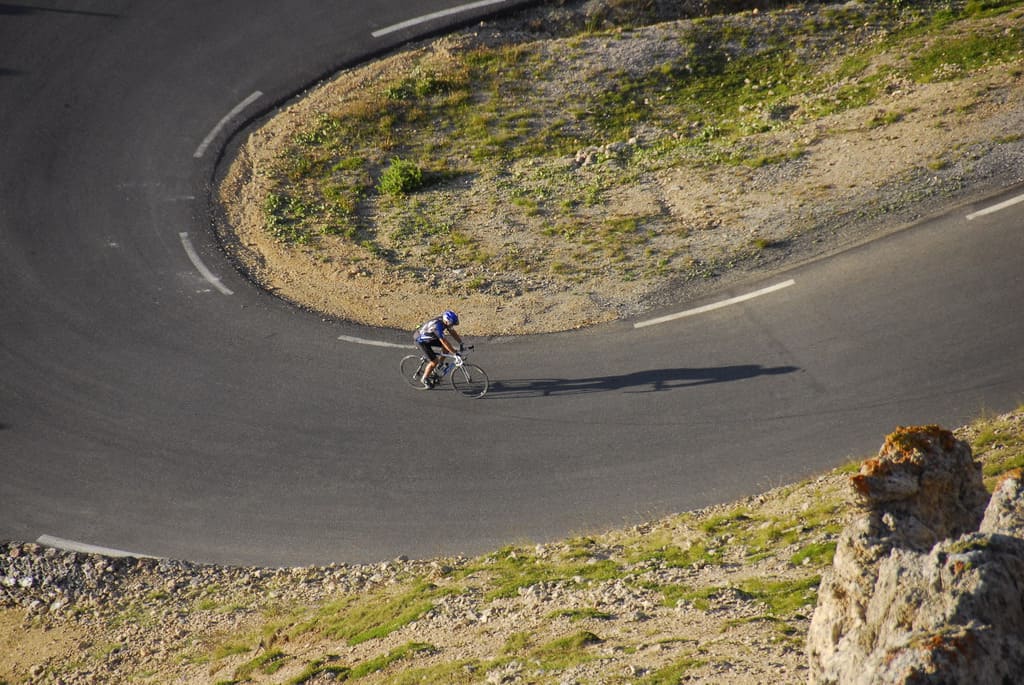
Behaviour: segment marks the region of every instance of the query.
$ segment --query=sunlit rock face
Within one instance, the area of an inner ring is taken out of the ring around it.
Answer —
[[[1020,469],[1006,475],[990,499],[969,446],[938,426],[900,428],[888,437],[877,458],[865,461],[850,483],[859,511],[840,537],[832,569],[823,579],[807,642],[811,683],[1017,683],[1024,673],[1024,483]]]

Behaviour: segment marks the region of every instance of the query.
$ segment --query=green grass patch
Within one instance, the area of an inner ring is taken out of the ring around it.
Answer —
[[[532,641],[532,635],[527,632],[515,632],[508,637],[505,644],[502,649],[501,653],[505,655],[513,655],[521,652],[528,648]]]
[[[396,662],[422,655],[435,653],[437,649],[432,644],[414,642],[410,642],[392,650],[386,654],[362,663],[352,668],[349,674],[349,679],[357,679],[383,670]]]
[[[249,661],[236,669],[233,677],[238,681],[243,681],[247,680],[257,671],[265,675],[272,675],[282,668],[286,664],[288,657],[284,652],[279,649],[271,649]]]
[[[780,617],[792,615],[797,609],[816,601],[816,591],[820,581],[820,576],[816,575],[809,578],[780,581],[767,581],[760,579],[748,579],[740,582],[732,589],[741,593],[747,599],[761,601],[767,605],[770,615]],[[682,601],[686,601],[698,610],[708,611],[712,608],[713,602],[730,589],[716,586],[697,588],[693,588],[683,585],[668,585],[659,588],[665,606],[675,607]]]
[[[743,546],[747,560],[755,561],[774,554],[779,548],[800,543],[812,530],[821,529],[829,533],[838,534],[842,528],[842,501],[838,496],[834,498],[822,498],[806,509],[782,514],[770,514],[748,509],[740,509],[707,519],[700,528],[713,538],[731,546]]]
[[[671,533],[666,531],[656,535],[646,536],[637,542],[626,547],[625,558],[629,563],[634,564],[649,562],[656,562],[668,567],[683,568],[699,564],[714,564],[721,563],[723,556],[723,548],[709,548],[707,540],[698,540],[681,545],[673,541]]]
[[[688,602],[695,608],[702,611],[708,611],[711,607],[711,600],[718,596],[721,589],[716,587],[694,589],[684,585],[667,585],[659,588],[663,598],[663,605],[669,607],[676,607],[682,601]]]
[[[974,18],[989,17],[998,15],[1007,12],[1021,4],[1020,0],[968,0],[965,5],[963,11],[965,16]]]
[[[531,653],[531,658],[537,661],[544,670],[563,670],[598,658],[592,647],[600,644],[604,641],[593,633],[588,631],[581,631],[572,635],[554,640],[538,648]]]
[[[916,81],[923,83],[954,80],[962,77],[971,71],[994,64],[1002,63],[1020,57],[1024,52],[1024,35],[1019,31],[1008,34],[1001,31],[993,34],[973,33],[963,36],[951,36],[938,40],[924,48],[910,59],[907,74]]]
[[[317,659],[307,664],[301,673],[287,681],[287,685],[303,685],[311,680],[325,676],[331,680],[338,682],[342,682],[348,679],[352,669],[346,666],[332,663],[327,659]]]
[[[862,462],[860,459],[857,459],[849,461],[836,469],[836,473],[847,475],[852,475],[859,472]]]
[[[971,442],[972,451],[976,459],[983,463],[982,471],[986,486],[991,492],[1002,475],[1013,469],[1024,468],[1024,432],[1021,427],[1009,420],[997,418],[983,418],[975,421],[972,427],[978,432]],[[1018,406],[1018,412],[1024,408]]]
[[[639,681],[640,685],[677,685],[685,680],[687,673],[706,664],[707,659],[689,655],[674,661],[670,664],[646,675]]]
[[[218,661],[233,656],[249,653],[251,649],[250,645],[236,642],[229,642],[217,646],[211,654],[211,660]]]
[[[754,169],[796,160],[805,154],[803,147],[797,146],[792,149],[762,154],[757,154],[743,159],[739,162],[746,166]]]
[[[790,563],[797,566],[809,565],[816,568],[831,565],[833,560],[837,545],[836,541],[827,541],[825,542],[817,542],[811,543],[800,548],[790,559]]]
[[[441,74],[433,70],[416,67],[411,73],[395,83],[387,87],[384,92],[385,97],[390,100],[410,100],[427,98],[431,96],[450,92],[456,88],[457,84],[451,81]]]
[[[298,198],[289,196],[285,194],[271,193],[265,198],[263,206],[266,230],[279,242],[295,244],[306,244],[310,242],[312,235],[306,222],[310,213],[310,206]]]
[[[902,113],[881,110],[874,113],[868,120],[866,126],[870,129],[878,128],[890,125],[898,122],[902,120],[904,115]]]
[[[183,662],[192,664],[209,664],[236,656],[247,654],[253,651],[252,645],[254,642],[238,636],[221,636],[219,643],[214,639],[201,643],[194,652],[183,656]]]
[[[737,585],[738,589],[755,599],[763,602],[768,606],[770,614],[777,617],[789,616],[808,604],[814,605],[817,598],[817,589],[820,584],[821,577],[816,575],[809,578],[793,580],[775,581],[767,581],[760,579],[749,579],[741,582]]]
[[[106,642],[89,649],[89,657],[92,662],[102,662],[106,660],[112,655],[123,650],[124,646],[121,642]]]
[[[285,631],[291,638],[310,632],[318,632],[332,639],[342,639],[353,645],[383,637],[416,620],[434,607],[437,599],[454,591],[440,588],[422,580],[417,580],[410,585],[396,590],[392,589],[361,595],[351,596],[323,605],[312,617],[295,623]]]
[[[542,559],[533,552],[521,547],[507,547],[483,558],[476,564],[471,565],[460,572],[461,577],[479,573],[486,577],[488,588],[486,599],[515,596],[519,589],[545,582],[557,581],[574,582],[598,582],[622,576],[621,567],[613,560],[588,558],[584,545],[587,543],[578,539],[568,552]]]
[[[469,659],[465,660],[444,663],[432,666],[408,669],[389,675],[388,680],[389,685],[420,685],[438,683],[443,683],[447,685],[466,685],[481,682],[477,674],[482,670],[483,666],[478,660]]]
[[[608,620],[614,618],[614,615],[597,609],[592,607],[587,608],[559,610],[548,615],[549,618],[565,617],[574,622],[585,620]]]

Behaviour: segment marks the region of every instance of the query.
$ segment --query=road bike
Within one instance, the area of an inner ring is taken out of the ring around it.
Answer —
[[[447,376],[453,389],[461,395],[473,398],[482,398],[489,388],[489,379],[485,371],[480,367],[465,361],[466,352],[473,349],[473,346],[468,346],[459,354],[442,353],[438,355],[440,360],[428,380],[434,388]],[[422,373],[429,360],[422,355],[407,355],[401,360],[400,369],[403,378],[414,388],[425,390],[430,388],[422,386]]]

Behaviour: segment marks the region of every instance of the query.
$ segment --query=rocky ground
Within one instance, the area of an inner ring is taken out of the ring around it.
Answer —
[[[0,546],[0,683],[327,683],[347,679],[370,683],[802,683],[809,679],[805,646],[820,579],[829,566],[844,523],[853,515],[849,467],[817,478],[736,502],[599,535],[537,546],[514,546],[474,559],[395,560],[378,564],[278,569],[205,566],[169,560],[109,558],[12,543]],[[1020,411],[958,430],[956,436],[973,444],[991,483],[999,472],[1024,460],[1024,412]]]

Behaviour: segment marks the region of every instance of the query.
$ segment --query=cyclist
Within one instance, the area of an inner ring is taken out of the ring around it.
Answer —
[[[440,361],[435,348],[439,348],[453,355],[457,353],[454,347],[446,337],[447,332],[459,343],[459,352],[463,350],[463,341],[454,327],[459,324],[459,317],[453,310],[446,310],[441,315],[426,322],[417,330],[414,339],[429,361],[423,371],[421,381],[424,387],[429,388],[433,385],[431,374]]]

